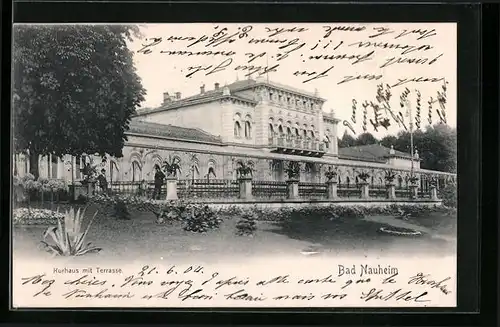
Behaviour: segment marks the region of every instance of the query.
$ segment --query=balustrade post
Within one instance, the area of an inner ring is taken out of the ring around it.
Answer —
[[[436,201],[438,200],[437,188],[436,185],[431,185],[430,188],[430,192],[431,200]]]
[[[396,200],[395,188],[395,184],[393,183],[387,183],[386,185],[387,189],[387,193],[388,199],[394,200],[395,198]]]
[[[328,181],[327,182],[327,187],[328,199],[330,200],[334,200],[338,198],[337,191],[338,186],[337,181],[338,180],[333,179]]]
[[[164,180],[166,180],[166,200],[176,200],[178,199],[177,190],[177,180],[176,178],[168,177]]]
[[[239,178],[239,198],[248,200],[252,199],[252,178],[246,177],[241,177],[243,178]]]
[[[364,181],[362,181],[361,183],[360,181],[361,197],[363,199],[368,199],[369,197],[369,183]]]
[[[409,185],[410,193],[410,199],[417,199],[418,197],[418,185],[414,184],[410,184],[412,185]]]
[[[287,183],[287,191],[288,189],[287,198],[290,199],[297,199],[299,196],[299,180],[294,180],[296,179],[292,180],[288,180]]]

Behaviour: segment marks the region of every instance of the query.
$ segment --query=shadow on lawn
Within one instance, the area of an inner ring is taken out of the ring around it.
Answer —
[[[299,217],[301,216],[292,216],[291,218],[275,223],[266,231],[286,236],[289,238],[311,243],[317,249],[322,249],[326,251],[330,251],[341,252],[345,251],[350,252],[353,250],[365,254],[369,252],[386,252],[391,251],[395,253],[405,252],[406,253],[446,253],[453,249],[453,245],[443,240],[431,238],[429,235],[425,235],[414,237],[396,236],[384,234],[378,230],[382,227],[390,227],[389,225],[365,220],[361,218],[339,218],[331,220],[325,217],[311,216]]]

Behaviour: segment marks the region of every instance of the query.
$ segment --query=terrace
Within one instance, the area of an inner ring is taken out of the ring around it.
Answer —
[[[176,190],[176,197],[181,200],[187,200],[197,202],[223,202],[246,201],[254,202],[313,201],[341,202],[376,201],[416,201],[439,202],[439,191],[432,187],[424,189],[409,185],[375,185],[355,183],[318,182],[280,181],[246,180],[216,179],[182,179],[174,181]],[[121,181],[112,183],[110,193],[131,196],[139,196],[152,197],[154,190],[154,181],[139,182]],[[165,200],[168,190],[166,183],[162,188],[160,198]],[[96,194],[103,193],[98,187],[94,190]]]

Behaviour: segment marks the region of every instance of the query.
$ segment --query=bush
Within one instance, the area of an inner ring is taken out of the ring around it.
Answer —
[[[186,208],[186,212],[183,218],[183,222],[184,224],[183,229],[187,231],[202,233],[206,232],[212,229],[217,229],[222,221],[210,207],[206,205],[191,205]]]
[[[122,220],[129,220],[130,218],[130,214],[128,210],[127,205],[124,200],[120,199],[117,199],[114,205],[114,214],[115,218]]]
[[[58,210],[56,211],[45,209],[17,208],[19,209],[13,209],[12,222],[15,225],[50,225],[57,224],[58,219],[64,219],[64,214],[58,212]]]
[[[443,201],[443,205],[453,208],[457,208],[457,184],[455,183],[449,183],[441,190],[440,195]]]
[[[159,210],[155,213],[157,217],[157,223],[162,224],[166,223],[181,222],[187,219],[190,212],[191,205],[189,203],[182,201],[171,201],[166,203],[165,203],[159,207]]]
[[[73,201],[76,204],[85,204],[89,201],[89,197],[82,194],[80,194],[77,198],[77,199]]]
[[[236,234],[240,236],[252,236],[257,229],[256,222],[256,214],[250,211],[247,211],[242,214],[240,220],[237,222],[236,227]]]

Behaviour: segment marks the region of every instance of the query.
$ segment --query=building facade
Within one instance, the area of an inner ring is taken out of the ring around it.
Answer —
[[[176,158],[181,165],[180,179],[236,179],[237,161],[253,162],[255,169],[254,180],[286,181],[285,166],[288,161],[297,161],[301,163],[301,182],[325,182],[324,172],[333,166],[338,170],[339,183],[355,184],[360,171],[370,174],[370,184],[383,185],[385,170],[391,169],[395,170],[399,185],[406,184],[411,171],[421,177],[422,188],[427,175],[438,176],[441,186],[457,177],[453,174],[431,171],[420,169],[420,162],[417,151],[414,156],[378,145],[344,148],[338,149],[337,131],[339,122],[333,111],[325,112],[323,106],[326,101],[317,94],[312,94],[262,79],[253,80],[249,79],[222,86],[217,83],[209,91],[202,85],[199,94],[183,98],[180,92],[164,93],[164,103],[158,108],[138,110],[130,123],[122,158],[110,158],[104,165],[110,181],[128,181],[132,182],[149,181],[153,179],[155,165]],[[39,169],[41,177],[65,179],[69,181],[77,181],[82,178],[79,169],[83,164],[84,159],[67,156],[60,158],[51,156],[39,158]],[[22,175],[29,171],[28,160],[21,155],[16,155],[15,173]]]

